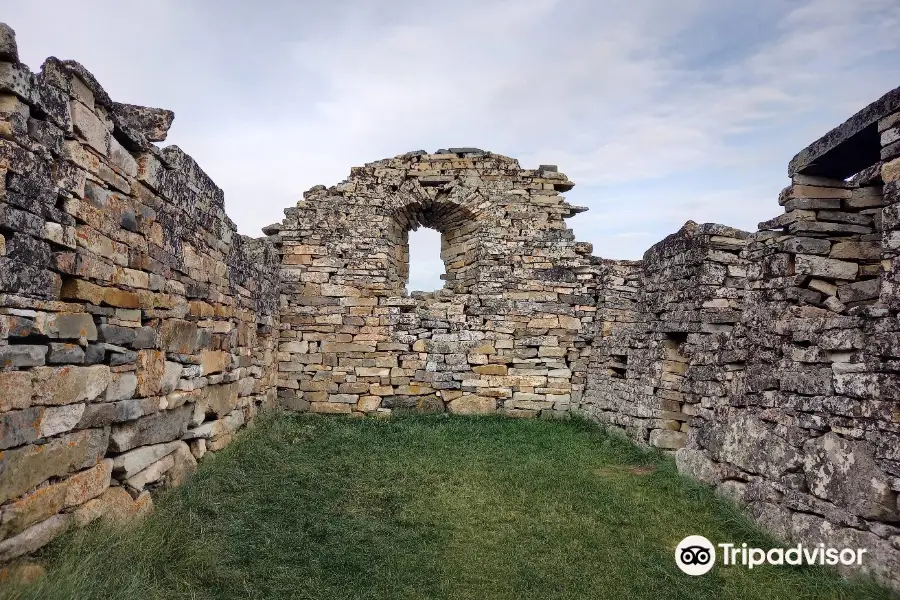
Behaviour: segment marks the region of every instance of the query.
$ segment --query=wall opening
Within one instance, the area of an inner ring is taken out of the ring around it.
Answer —
[[[412,202],[396,212],[387,235],[393,242],[388,253],[388,281],[395,294],[402,294],[414,291],[430,292],[445,289],[464,294],[476,277],[480,243],[477,237],[479,226],[473,213],[461,205],[440,198],[424,202]]]
[[[411,230],[408,235],[408,280],[405,288],[411,292],[415,291],[430,292],[435,291],[443,288],[446,269],[444,261],[441,256],[442,234],[437,230],[425,227],[421,227],[415,230]]]

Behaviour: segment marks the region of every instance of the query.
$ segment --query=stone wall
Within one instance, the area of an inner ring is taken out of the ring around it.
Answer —
[[[239,236],[224,211],[222,192],[190,157],[174,146],[158,149],[174,116],[171,112],[113,102],[91,74],[78,63],[49,58],[37,75],[18,62],[13,30],[0,24],[0,504],[0,562],[40,548],[73,523],[83,524],[102,516],[119,520],[150,508],[150,489],[179,483],[205,453],[223,448],[241,425],[253,417],[258,407],[275,400],[277,317],[277,257],[269,243]]]
[[[692,222],[647,251],[642,261],[613,261],[591,256],[591,244],[577,242],[564,220],[580,211],[559,195],[575,185],[553,165],[524,170],[514,159],[469,147],[413,152],[352,169],[348,179],[330,188],[315,186],[257,241],[238,235],[223,209],[223,194],[192,159],[176,147],[158,148],[173,120],[172,112],[113,102],[81,64],[50,58],[36,76],[17,61],[13,31],[1,26],[0,42],[0,562],[33,551],[73,523],[138,514],[150,505],[150,489],[179,483],[205,452],[219,450],[261,405],[278,403],[289,410],[353,415],[436,412],[552,418],[578,413],[623,430],[637,442],[674,452],[679,469],[745,506],[759,522],[786,540],[868,548],[864,569],[900,587],[900,324],[900,89],[889,93],[798,154],[790,163],[791,185],[778,197],[785,213],[761,224],[757,233]],[[445,286],[435,293],[407,293],[409,231],[421,225],[441,231]]]
[[[676,452],[677,468],[745,506],[762,525],[785,540],[869,549],[863,568],[894,587],[900,586],[900,360],[900,340],[897,251],[900,247],[900,141],[900,88],[889,93],[798,154],[788,166],[792,182],[778,197],[785,213],[758,225],[760,230],[750,235],[716,225],[689,225],[649,250],[641,263],[608,263],[609,278],[601,284],[587,390],[580,410],[598,420],[621,428],[638,441]]]
[[[476,413],[501,412],[509,416],[564,415],[583,393],[594,304],[594,262],[589,244],[575,242],[563,219],[581,210],[566,203],[559,194],[574,185],[552,166],[523,170],[514,159],[471,148],[453,148],[432,153],[415,152],[354,168],[348,179],[333,187],[316,186],[307,192],[281,223],[266,228],[281,255],[281,323],[278,392],[283,404],[292,409],[331,413],[389,413],[393,411]],[[442,257],[446,265],[445,288],[432,294],[406,294],[409,229],[428,226],[442,232]]]

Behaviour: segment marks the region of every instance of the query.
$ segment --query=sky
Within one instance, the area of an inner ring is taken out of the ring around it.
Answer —
[[[241,233],[256,236],[315,184],[336,185],[348,176],[350,167],[420,149],[472,146],[517,158],[525,169],[554,163],[576,183],[566,200],[590,209],[568,221],[579,240],[592,242],[596,256],[632,260],[687,221],[717,222],[749,230],[781,212],[776,195],[789,182],[785,167],[795,153],[900,83],[900,3],[896,0],[503,0],[343,0],[336,2],[273,0],[165,0],[143,1],[0,0],[0,18],[16,30],[21,60],[37,71],[46,56],[78,60],[95,75],[115,101],[172,109],[177,114],[167,141],[189,152],[225,191],[226,209]],[[410,289],[432,290],[440,287],[439,233],[422,230],[412,233]]]

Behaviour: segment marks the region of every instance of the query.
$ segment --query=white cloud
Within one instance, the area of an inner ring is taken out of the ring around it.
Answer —
[[[714,0],[622,2],[587,0],[417,2],[399,1],[313,4],[272,1],[264,11],[248,3],[219,1],[134,3],[77,3],[34,0],[5,8],[3,17],[18,31],[20,47],[33,68],[48,54],[81,60],[118,100],[171,107],[177,116],[169,139],[191,153],[225,190],[228,211],[243,233],[257,235],[261,226],[282,219],[282,211],[314,184],[334,184],[347,176],[351,166],[412,150],[456,146],[477,146],[519,158],[524,167],[555,163],[578,184],[567,198],[592,210],[571,222],[579,238],[593,242],[598,254],[631,259],[689,219],[722,222],[747,228],[777,213],[776,194],[786,182],[784,166],[796,151],[896,84],[900,78],[900,5],[894,0],[759,0],[749,11],[745,3]]]

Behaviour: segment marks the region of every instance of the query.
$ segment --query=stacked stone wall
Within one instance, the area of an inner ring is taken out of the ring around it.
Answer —
[[[387,414],[395,411],[477,413],[501,412],[511,416],[564,415],[581,396],[585,384],[591,325],[596,302],[593,289],[596,268],[589,244],[577,243],[563,219],[579,211],[558,194],[574,185],[554,167],[523,169],[513,159],[472,148],[453,148],[432,153],[415,152],[354,168],[348,179],[334,187],[315,186],[295,206],[285,211],[286,220],[267,229],[281,255],[281,333],[279,349],[279,396],[286,407],[328,413]],[[421,225],[442,232],[442,257],[446,265],[445,288],[434,293],[407,295],[408,231]]]
[[[174,117],[169,111],[113,102],[87,69],[72,61],[47,60],[38,75],[19,64],[12,30],[0,25],[0,561],[38,549],[73,523],[138,514],[150,507],[150,490],[182,481],[205,453],[223,448],[260,407],[277,403],[290,410],[358,416],[434,412],[556,418],[578,413],[623,430],[637,442],[673,452],[679,469],[745,506],[758,521],[782,538],[808,543],[868,548],[863,570],[900,587],[900,324],[900,89],[892,91],[799,153],[790,163],[791,184],[777,199],[785,211],[750,233],[717,224],[688,224],[632,262],[591,257],[591,244],[577,242],[564,220],[581,211],[559,195],[575,185],[553,165],[523,170],[516,160],[474,148],[417,151],[354,168],[341,184],[314,187],[258,240],[238,235],[224,211],[222,192],[190,157],[174,146],[159,148]],[[421,226],[442,232],[443,290],[408,293],[409,231]]]
[[[599,295],[597,328],[583,413],[623,429],[636,440],[674,452],[679,469],[746,507],[759,522],[782,539],[838,547],[868,548],[868,557],[861,568],[891,585],[900,587],[900,454],[900,371],[897,314],[898,184],[900,177],[900,91],[895,89],[798,154],[788,167],[792,182],[777,199],[786,211],[749,234],[714,225],[688,226],[649,250],[641,263],[627,264],[627,311],[609,312],[604,304],[622,304],[622,297]]]
[[[43,546],[72,524],[84,524],[100,517],[123,520],[151,507],[150,490],[180,483],[205,453],[223,448],[238,428],[275,397],[278,285],[277,256],[268,242],[239,236],[224,211],[222,192],[190,157],[174,146],[158,149],[172,120],[172,112],[113,102],[88,70],[77,63],[49,58],[37,75],[18,61],[14,34],[0,24],[0,561],[8,561]]]

